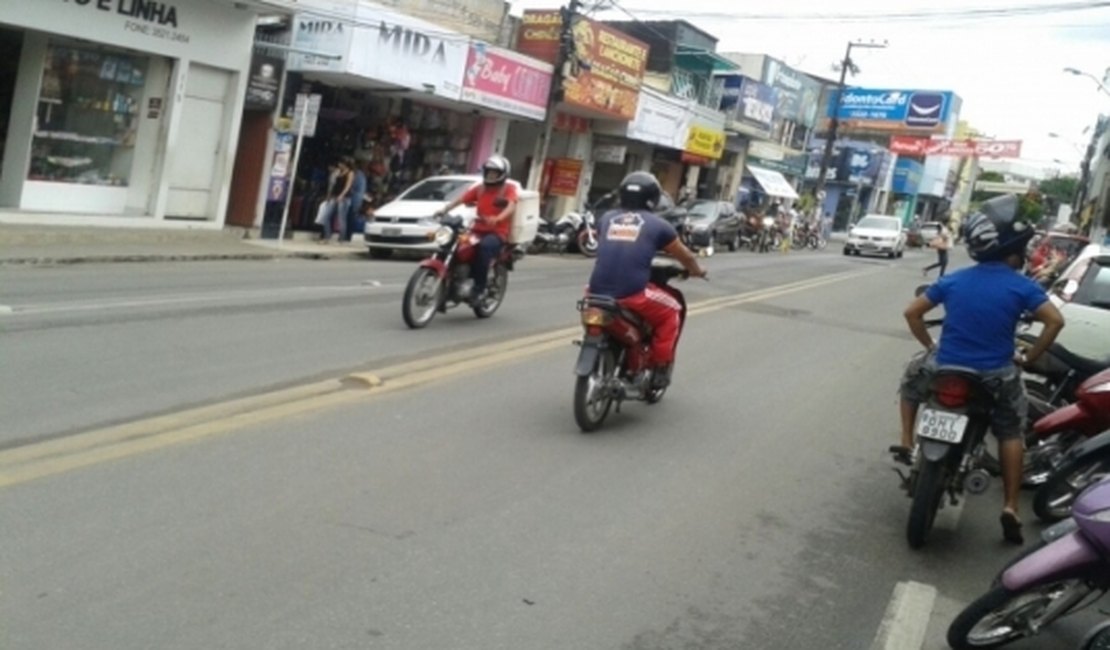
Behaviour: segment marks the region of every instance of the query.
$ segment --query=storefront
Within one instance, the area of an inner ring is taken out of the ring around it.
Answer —
[[[340,20],[330,15],[301,14],[295,17],[292,45],[297,53],[288,56],[289,75],[283,100],[281,131],[293,132],[296,96],[319,94],[321,99],[315,133],[305,140],[296,172],[288,222],[290,229],[315,230],[316,207],[326,196],[329,166],[341,157],[353,157],[368,179],[366,209],[388,201],[417,181],[432,175],[474,173],[481,162],[479,154],[488,154],[498,133],[497,124],[486,120],[503,114],[488,107],[463,101],[464,86],[471,99],[482,99],[485,86],[479,75],[490,57],[488,52],[473,52],[468,37],[376,5],[362,3],[349,7],[350,20]],[[468,61],[474,64],[466,83]],[[267,210],[267,222],[271,221],[275,210]],[[507,123],[499,130],[504,141]]]
[[[0,172],[0,206],[7,221],[62,224],[166,224],[169,219],[222,226],[251,56],[255,16],[248,10],[202,0],[138,3],[101,0],[47,1],[0,0],[0,86],[0,125],[4,134]]]
[[[594,151],[595,171],[590,193],[591,199],[617,187],[624,174],[633,171],[650,171],[659,179],[662,186],[672,197],[677,195],[683,179],[683,165],[680,154],[686,146],[691,116],[689,100],[680,99],[644,86],[640,92],[636,115],[632,121],[627,123],[608,122],[598,126]],[[619,165],[612,162],[615,156],[603,147],[624,147],[624,158]]]

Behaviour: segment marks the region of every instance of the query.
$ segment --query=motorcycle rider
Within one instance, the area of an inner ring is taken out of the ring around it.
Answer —
[[[651,368],[643,378],[651,377],[653,388],[663,388],[668,385],[681,318],[681,306],[673,296],[650,282],[652,260],[659,251],[665,252],[679,261],[691,276],[705,278],[707,274],[691,251],[680,241],[675,228],[655,213],[662,195],[662,189],[657,179],[648,172],[634,172],[624,177],[619,188],[619,206],[602,216],[598,225],[598,253],[587,289],[589,293],[615,298],[625,308],[637,314],[652,327]]]
[[[516,186],[508,181],[511,167],[507,159],[499,155],[493,155],[481,166],[482,182],[473,186],[434,215],[439,218],[462,204],[476,205],[477,217],[471,227],[471,232],[480,237],[474,262],[470,269],[473,286],[470,296],[470,303],[477,304],[484,297],[490,265],[510,238],[511,220],[515,213],[519,198]]]
[[[897,461],[909,464],[918,405],[927,397],[929,381],[937,366],[956,366],[973,369],[986,379],[995,399],[991,428],[999,443],[1005,498],[1000,520],[1005,540],[1019,544],[1023,542],[1018,507],[1023,465],[1023,426],[1028,405],[1018,365],[1034,361],[1054,342],[1065,321],[1042,288],[1021,273],[1027,245],[1035,229],[1018,219],[1018,198],[1013,194],[990,199],[965,221],[964,234],[969,254],[978,264],[941,277],[906,308],[904,315],[912,334],[927,349],[909,362],[900,386],[901,445],[890,447]],[[1014,337],[1022,313],[1028,312],[1044,326],[1036,342],[1024,355],[1014,355]],[[939,346],[934,343],[923,317],[937,305],[945,307],[945,318]]]

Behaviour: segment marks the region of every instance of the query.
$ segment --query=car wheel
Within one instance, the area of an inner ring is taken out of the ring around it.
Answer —
[[[846,256],[850,256],[851,254],[851,252],[846,246],[843,250],[843,255]]]

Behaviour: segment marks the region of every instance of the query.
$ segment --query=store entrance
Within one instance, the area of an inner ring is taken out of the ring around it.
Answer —
[[[23,40],[23,32],[0,27],[0,161],[3,161],[5,147],[14,99],[16,82],[18,71]],[[4,177],[5,171],[0,163],[0,178]],[[17,169],[10,173],[19,173]]]

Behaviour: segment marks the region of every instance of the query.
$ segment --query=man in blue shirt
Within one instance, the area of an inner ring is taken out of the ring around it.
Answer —
[[[679,261],[693,278],[707,275],[688,248],[682,244],[672,226],[653,212],[662,196],[662,190],[654,176],[646,172],[635,172],[625,177],[619,189],[620,203],[618,208],[603,215],[598,224],[598,254],[588,287],[590,293],[616,298],[621,305],[642,317],[652,328],[651,354],[653,387],[662,388],[668,385],[680,323],[681,306],[671,294],[650,283],[652,260],[659,251],[666,252]]]
[[[1035,230],[1017,219],[1018,199],[1012,194],[985,201],[979,212],[969,217],[964,228],[967,248],[976,265],[942,277],[911,303],[904,314],[912,334],[927,349],[908,365],[901,387],[901,445],[890,448],[898,460],[908,463],[913,445],[913,432],[918,405],[928,397],[929,378],[938,366],[960,366],[978,371],[983,377],[998,379],[991,428],[999,442],[1005,497],[1001,521],[1005,540],[1023,543],[1018,507],[1023,465],[1023,427],[1028,407],[1018,364],[1035,360],[1049,348],[1064,325],[1063,317],[1037,284],[1022,274],[1026,247]],[[1015,356],[1015,333],[1023,313],[1029,313],[1044,326],[1038,339],[1022,359]],[[937,305],[945,305],[945,317],[939,347],[934,343],[923,317]]]

